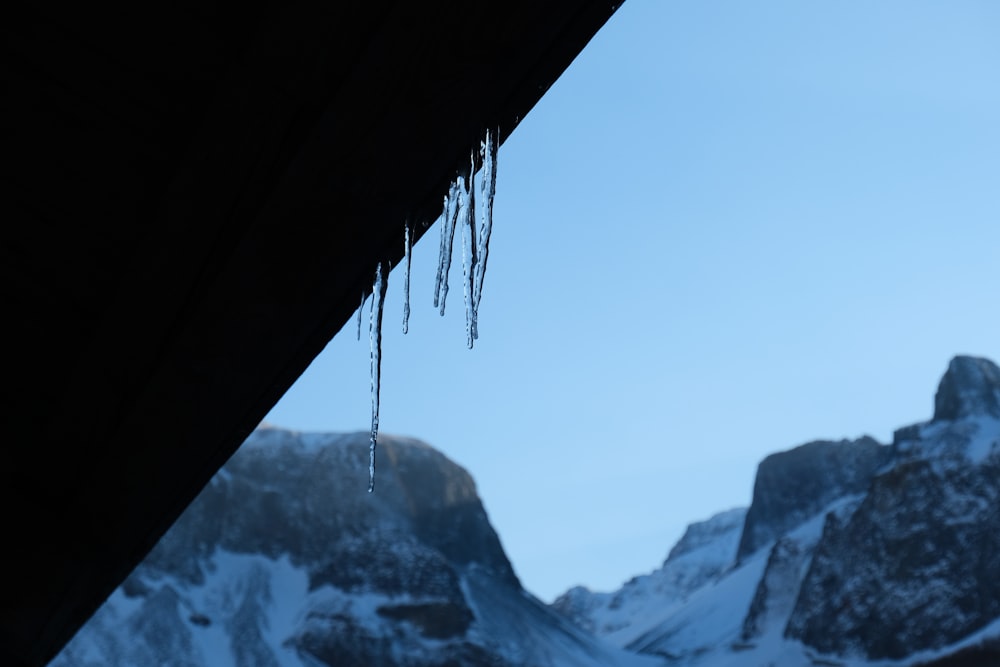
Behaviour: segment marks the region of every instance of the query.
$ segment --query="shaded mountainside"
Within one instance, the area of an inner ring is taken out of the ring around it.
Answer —
[[[954,357],[938,387],[933,420],[899,429],[890,447],[867,437],[851,441],[810,443],[766,458],[759,466],[752,500],[731,558],[723,564],[711,559],[709,568],[717,573],[678,598],[674,591],[661,593],[648,587],[641,600],[628,592],[634,580],[615,593],[592,593],[575,588],[556,602],[556,607],[585,626],[631,650],[668,657],[683,664],[710,667],[771,664],[781,667],[813,665],[995,665],[1000,643],[1000,433],[1000,369],[989,359]],[[609,600],[620,601],[613,618],[628,620],[608,630]],[[715,554],[727,547],[731,534],[716,539]]]
[[[632,655],[588,635],[523,590],[486,515],[470,474],[430,447],[416,440],[382,436],[377,455],[378,489],[368,494],[368,434],[303,434],[263,427],[252,435],[142,563],[53,662],[50,667],[106,667],[144,665],[187,667],[466,666],[470,667],[656,665],[658,660]]]

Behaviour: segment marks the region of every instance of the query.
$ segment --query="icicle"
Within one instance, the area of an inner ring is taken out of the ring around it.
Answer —
[[[477,251],[474,177],[474,155],[469,178],[464,194],[464,203],[462,224],[463,228],[462,240],[463,244],[463,290],[465,299],[466,315],[467,346],[471,350],[477,335],[477,328],[475,320],[474,299],[474,289],[477,259]]]
[[[357,340],[360,341],[361,331],[362,317],[362,313],[365,300],[365,292],[362,290],[360,304],[358,309],[357,324]]]
[[[471,349],[478,338],[478,310],[481,300],[493,219],[493,208],[496,185],[496,167],[499,138],[487,131],[485,140],[481,142],[479,155],[482,166],[479,191],[482,220],[477,232],[475,172],[476,154],[472,154],[468,176],[458,175],[443,200],[441,236],[435,286],[434,305],[444,316],[456,228],[461,215],[462,238],[463,288],[466,310],[467,346]],[[370,342],[372,418],[371,423],[369,469],[369,493],[374,491],[375,457],[379,424],[380,378],[383,309],[387,288],[387,275],[390,267],[379,262],[376,267],[372,290],[369,334]],[[413,229],[408,220],[404,229],[404,294],[403,333],[408,334],[410,279],[412,257]],[[366,296],[363,291],[358,312],[357,334],[360,341],[362,312]]]
[[[383,308],[387,287],[387,275],[383,274],[382,264],[380,261],[376,268],[372,291],[372,301],[370,315],[371,390],[372,406],[372,411],[369,470],[370,476],[368,493],[374,492],[374,479],[375,457],[379,419],[379,406],[382,324]]]
[[[435,285],[434,307],[439,309],[440,315],[444,316],[447,294],[449,289],[448,282],[453,252],[454,237],[460,202],[459,198],[462,190],[464,181],[459,177],[450,186],[448,195],[444,198],[444,208],[442,216],[442,225],[437,274]]]
[[[452,206],[451,195],[454,185],[449,187],[449,193],[443,198],[443,209],[441,219],[441,234],[439,244],[439,252],[434,291],[434,307],[438,309],[439,305],[442,285],[447,279],[447,275],[444,269],[446,258],[446,239],[448,232],[448,223]]]
[[[410,282],[411,262],[412,242],[411,225],[407,222],[404,229],[404,295],[403,318],[402,330],[404,334],[408,334],[408,321],[410,313]]]
[[[471,312],[472,298],[470,292],[470,271],[474,271],[474,267],[470,266],[473,260],[472,253],[472,244],[469,239],[468,229],[463,223],[462,237],[463,284],[466,310],[466,323],[467,345],[469,349],[473,348],[474,340],[472,328],[472,321]]]
[[[482,214],[482,221],[478,238],[478,254],[474,279],[473,306],[473,337],[478,340],[478,311],[481,299],[484,279],[486,268],[493,217],[493,208],[496,185],[497,138],[488,131],[485,140],[481,145],[482,173],[480,191],[484,201],[481,208]]]
[[[476,153],[470,155],[470,167],[468,177],[459,175],[451,185],[443,203],[441,234],[437,272],[435,282],[434,305],[444,315],[456,227],[461,224],[463,267],[463,288],[466,310],[467,345],[471,349],[478,336],[478,311],[481,301],[493,219],[493,207],[496,184],[496,166],[499,137],[487,131],[485,140],[480,143],[479,155],[482,167],[478,197],[475,186]],[[481,200],[482,220],[477,232],[476,199]]]

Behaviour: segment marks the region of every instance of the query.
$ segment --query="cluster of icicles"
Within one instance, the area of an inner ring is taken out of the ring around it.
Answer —
[[[475,153],[471,157],[468,177],[458,175],[445,195],[441,218],[441,236],[434,292],[434,306],[443,317],[449,288],[448,281],[456,231],[461,237],[467,347],[471,350],[478,336],[478,312],[487,262],[495,193],[498,137],[488,131],[480,146],[479,158],[482,165],[478,191],[475,186]],[[375,453],[378,433],[381,353],[383,309],[387,289],[389,264],[380,261],[376,267],[372,290],[369,325],[372,414],[371,422],[369,462],[369,492],[374,492]],[[410,276],[413,234],[411,225],[408,221],[404,229],[404,287],[403,334],[407,333],[410,310]],[[365,298],[363,292],[358,312],[357,335],[360,341],[362,314]]]

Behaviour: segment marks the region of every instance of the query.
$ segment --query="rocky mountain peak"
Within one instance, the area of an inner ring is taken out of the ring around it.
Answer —
[[[807,520],[825,507],[839,498],[864,492],[877,472],[890,458],[892,450],[867,435],[855,440],[827,441],[814,441],[783,452],[770,455],[759,464],[753,492],[753,501],[747,513],[737,557],[740,562],[761,548]]]
[[[948,420],[952,421],[972,416],[987,415],[1000,418],[1000,367],[988,359],[969,356],[957,356],[952,359],[946,372],[939,384],[935,399],[934,421]]]
[[[668,562],[716,541],[722,536],[742,528],[746,514],[746,508],[735,508],[719,513],[707,520],[696,522],[688,525],[682,537],[671,549],[667,558]]]

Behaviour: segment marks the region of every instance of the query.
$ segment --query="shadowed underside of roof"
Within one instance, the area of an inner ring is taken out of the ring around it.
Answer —
[[[8,358],[5,387],[10,429],[3,468],[5,561],[0,627],[0,663],[13,666],[46,664],[134,566],[353,313],[378,261],[399,262],[406,220],[415,222],[417,239],[437,217],[446,188],[490,127],[504,139],[615,10],[619,2],[506,0],[502,2],[250,2],[140,3],[112,11],[81,3],[67,9],[43,2],[4,11],[4,212],[2,266]]]

